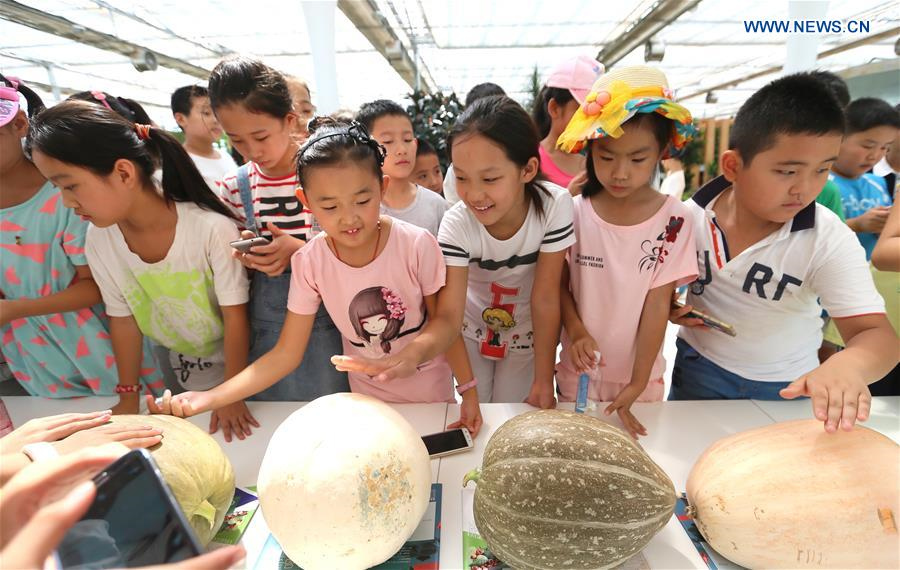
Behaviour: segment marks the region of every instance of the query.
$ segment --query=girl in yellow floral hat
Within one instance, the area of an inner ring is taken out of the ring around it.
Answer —
[[[575,400],[580,373],[590,375],[589,394],[592,399],[607,402],[606,415],[616,412],[633,438],[647,431],[630,410],[633,401],[662,401],[664,362],[661,349],[674,288],[693,281],[698,272],[691,223],[685,223],[687,209],[675,198],[658,193],[650,183],[661,159],[682,148],[694,133],[690,112],[675,101],[663,72],[646,66],[616,68],[598,79],[558,140],[558,148],[573,153],[586,151],[587,182],[575,198],[574,225],[577,241],[568,251],[568,279],[564,279],[562,296],[563,348],[556,376],[562,402]],[[606,365],[599,369],[595,351],[601,352]]]

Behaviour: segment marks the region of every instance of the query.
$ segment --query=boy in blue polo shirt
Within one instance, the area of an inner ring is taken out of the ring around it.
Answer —
[[[719,159],[724,175],[703,186],[688,203],[697,243],[700,278],[690,286],[686,308],[673,311],[671,317],[681,327],[669,399],[788,399],[810,395],[815,417],[825,423],[826,432],[849,428],[868,417],[871,401],[867,385],[885,375],[897,362],[897,338],[884,314],[884,302],[875,290],[864,253],[852,231],[830,210],[814,202],[840,152],[844,124],[843,111],[824,85],[807,73],[779,78],[752,95],[739,110],[731,132],[730,149]],[[822,307],[834,318],[848,348],[819,365],[816,353],[821,343]],[[736,337],[697,327],[699,320],[682,318],[693,307],[734,326]]]

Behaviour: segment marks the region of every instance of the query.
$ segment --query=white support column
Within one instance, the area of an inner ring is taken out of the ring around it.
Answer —
[[[793,33],[788,35],[786,43],[786,51],[785,64],[783,68],[783,74],[785,75],[814,69],[817,61],[819,44],[821,39],[819,34],[797,34]],[[824,20],[826,17],[829,0],[789,0],[788,13],[789,20]]]
[[[336,77],[335,20],[336,0],[301,1],[313,58],[316,92],[315,104],[317,108],[317,113],[323,115],[330,114],[339,108],[339,101]]]

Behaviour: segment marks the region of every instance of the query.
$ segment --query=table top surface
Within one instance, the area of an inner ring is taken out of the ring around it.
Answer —
[[[633,411],[650,433],[638,442],[671,478],[678,493],[683,492],[688,475],[695,461],[709,445],[728,435],[776,422],[813,417],[809,400],[767,402],[746,400],[678,401],[634,404]],[[461,488],[464,474],[478,466],[489,437],[502,423],[514,416],[535,409],[526,404],[482,404],[484,427],[476,439],[473,451],[431,460],[433,480],[443,484],[440,568],[445,569],[462,568]],[[220,432],[212,435],[220,443],[234,465],[237,485],[255,485],[259,466],[272,433],[286,417],[304,404],[296,402],[248,402],[248,406],[261,425],[250,438],[225,443]],[[674,516],[667,525],[646,547],[643,554],[651,568],[706,568]],[[25,397],[5,397],[4,401],[15,426],[35,417],[75,411],[90,411],[108,408],[116,402],[117,398],[88,398],[69,400],[53,400]],[[435,404],[392,404],[421,435],[440,431],[459,416],[459,405]],[[874,398],[870,420],[863,424],[900,442],[900,397]],[[248,551],[248,561],[254,560],[268,534],[263,517],[256,516],[248,529],[243,541]],[[209,413],[190,418],[197,426],[208,428]],[[621,427],[617,418],[595,413],[599,418]],[[572,405],[561,404],[559,408],[572,409]]]

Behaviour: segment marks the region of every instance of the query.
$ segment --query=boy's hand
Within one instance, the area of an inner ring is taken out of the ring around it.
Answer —
[[[702,319],[696,318],[686,317],[687,313],[693,310],[693,306],[686,304],[682,307],[678,308],[675,304],[679,297],[677,290],[673,292],[672,305],[669,316],[669,321],[676,325],[688,327],[700,327],[702,330],[707,328]]]
[[[270,276],[280,275],[289,265],[292,254],[307,243],[288,234],[270,222],[266,226],[272,235],[271,244],[251,247],[251,253],[241,254],[235,250],[236,254],[240,256],[241,261],[246,267],[260,271]],[[241,238],[246,239],[254,237],[253,233],[244,231]]]
[[[210,434],[215,433],[220,426],[223,432],[223,436],[226,442],[231,442],[233,432],[241,441],[247,436],[253,435],[249,426],[260,427],[260,425],[247,408],[243,400],[214,410],[211,415],[209,429]]]
[[[630,407],[643,391],[644,387],[629,384],[619,393],[613,402],[604,411],[605,415],[610,415],[615,411],[618,415],[624,426],[633,439],[637,439],[639,435],[647,436],[647,429],[637,420],[630,410]]]
[[[854,230],[860,233],[879,233],[883,230],[890,211],[890,207],[879,206],[870,209],[863,214],[855,218]]]
[[[196,392],[190,391],[173,396],[170,390],[166,389],[162,397],[154,399],[151,395],[146,396],[146,400],[149,412],[152,414],[166,414],[175,416],[185,418],[213,409],[213,399],[209,392]]]
[[[448,425],[446,429],[451,429],[463,427],[469,431],[474,440],[483,425],[483,419],[481,413],[477,392],[477,388],[471,388],[462,395],[462,403],[460,409],[460,415],[459,420]]]
[[[817,419],[824,422],[825,432],[835,433],[839,426],[846,431],[851,431],[856,421],[864,421],[868,419],[871,405],[871,397],[867,384],[859,378],[854,378],[850,375],[836,375],[834,371],[824,371],[820,367],[794,381],[779,393],[784,399],[791,399],[801,396],[811,397],[814,414]]]
[[[523,402],[539,408],[544,409],[551,409],[556,407],[556,398],[553,389],[553,385],[552,381],[548,383],[535,381],[532,384],[529,394]]]

